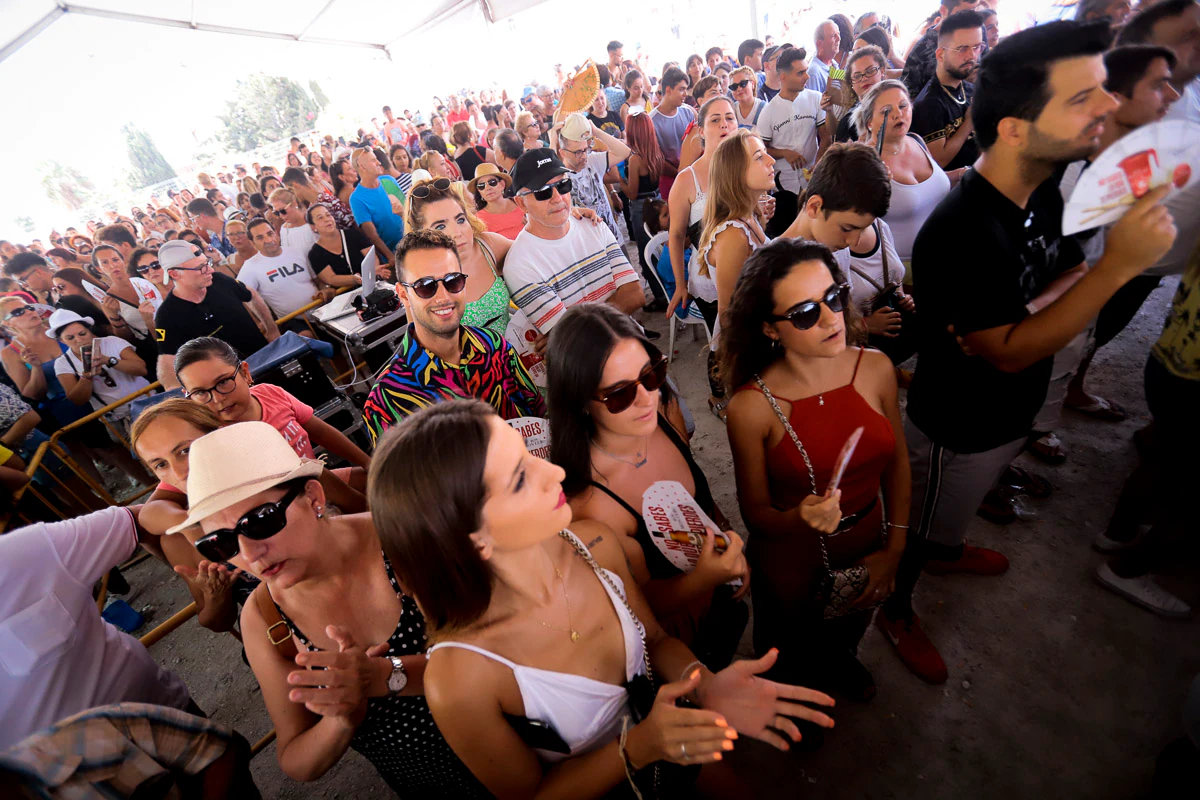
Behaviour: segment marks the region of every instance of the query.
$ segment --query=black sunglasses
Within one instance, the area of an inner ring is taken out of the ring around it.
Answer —
[[[411,288],[416,296],[421,299],[430,299],[437,294],[439,283],[443,284],[449,294],[457,294],[463,291],[468,277],[460,272],[453,272],[445,275],[441,278],[426,277],[410,283],[400,281],[400,285]]]
[[[667,358],[660,355],[657,360],[646,367],[635,380],[625,385],[594,398],[605,405],[610,413],[617,414],[627,410],[635,401],[639,384],[649,392],[657,391],[665,382],[667,374]]]
[[[412,189],[410,193],[413,198],[420,199],[425,199],[429,197],[434,190],[441,192],[447,191],[450,188],[451,182],[448,178],[438,178],[432,181],[424,183]]]
[[[205,559],[215,562],[227,561],[239,552],[238,536],[244,536],[255,541],[261,541],[272,537],[282,531],[287,522],[286,513],[287,509],[304,490],[307,480],[295,482],[280,501],[266,503],[251,509],[239,519],[234,528],[216,530],[200,538],[195,544],[196,548]]]
[[[543,202],[549,200],[555,190],[561,195],[569,194],[572,190],[572,180],[568,177],[554,184],[548,185],[536,190],[524,192],[524,196],[532,196],[536,201]]]
[[[476,188],[481,191],[487,188],[493,187],[501,183],[501,179],[495,177],[480,181],[476,184]]]
[[[850,288],[848,284],[834,285],[828,289],[820,300],[803,302],[792,308],[785,315],[768,317],[768,321],[773,322],[789,321],[797,330],[802,331],[809,330],[817,324],[821,315],[821,303],[825,304],[833,313],[840,313],[844,311],[848,304]]]
[[[24,314],[33,310],[31,306],[26,305],[24,306],[18,307],[5,316],[5,321],[24,315]]]
[[[152,270],[161,269],[161,265],[159,261],[153,261],[146,265],[136,267],[136,271],[140,274],[144,274]]]
[[[749,79],[736,82],[730,84],[730,88],[734,90],[740,89],[751,84],[753,82]]]

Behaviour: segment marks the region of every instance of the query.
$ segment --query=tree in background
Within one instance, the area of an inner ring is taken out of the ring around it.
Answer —
[[[29,216],[20,216],[13,219],[14,224],[20,229],[26,233],[33,233],[36,227],[34,219]]]
[[[309,90],[319,109],[323,111],[329,104],[329,100],[319,85],[315,80],[309,80]]]
[[[38,170],[41,176],[41,182],[47,197],[52,201],[72,211],[78,211],[88,205],[96,190],[94,184],[85,176],[73,167],[65,165],[56,160],[48,160],[38,163]]]
[[[232,100],[227,101],[227,113],[219,117],[226,126],[220,135],[223,144],[231,151],[240,152],[253,149],[267,142],[280,141],[298,132],[310,129],[320,108],[298,83],[286,77],[265,75],[260,73],[238,81]]]
[[[125,137],[128,157],[132,169],[127,178],[130,188],[135,190],[177,177],[176,170],[172,167],[159,150],[150,135],[133,124],[125,124],[121,129]]]

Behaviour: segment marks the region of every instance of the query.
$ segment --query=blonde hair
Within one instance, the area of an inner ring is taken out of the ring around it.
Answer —
[[[139,439],[153,423],[161,418],[171,418],[178,419],[191,425],[204,434],[212,432],[224,426],[222,420],[208,407],[181,397],[166,400],[143,411],[133,423],[130,432],[130,442],[136,453]]]
[[[424,206],[447,198],[452,199],[461,207],[476,238],[488,230],[485,224],[476,216],[473,206],[473,196],[471,203],[466,200],[464,185],[461,181],[451,181],[451,186],[444,190],[438,190],[432,185],[435,179],[419,181],[413,184],[412,189],[427,185],[430,194],[423,198],[419,198],[410,193],[404,214],[405,231],[414,231],[424,229],[424,218],[417,213],[418,206]]]
[[[6,296],[4,297],[0,297],[0,318],[6,315],[9,307],[15,303],[19,303],[23,305],[30,305],[24,298],[13,296]]]
[[[758,194],[745,185],[745,176],[751,162],[749,139],[759,137],[748,129],[739,129],[719,144],[712,156],[709,168],[709,187],[703,221],[703,229],[699,246],[698,274],[705,277],[710,275],[710,267],[707,257],[713,243],[716,229],[725,221],[757,218],[761,225],[764,221],[758,202]]]
[[[241,180],[241,189],[248,194],[252,194],[261,192],[258,180],[250,175]]]
[[[902,81],[893,79],[886,79],[877,84],[865,93],[857,107],[852,112],[851,122],[859,133],[860,141],[866,142],[870,140],[871,131],[870,124],[874,117],[879,96],[886,91],[899,90],[905,99],[911,103],[911,97],[906,86]]]
[[[750,66],[741,66],[731,72],[729,79],[730,84],[736,82],[736,76],[743,74],[749,79],[753,81],[758,80],[755,72]]]
[[[524,131],[528,126],[534,124],[534,118],[531,112],[526,111],[522,111],[518,113],[515,124],[515,129],[522,138],[525,136]]]
[[[424,169],[432,174],[433,172],[432,166],[436,156],[441,156],[445,162],[450,160],[436,150],[428,150],[419,156],[416,160],[411,162],[415,168]]]
[[[282,200],[290,204],[296,200],[295,194],[290,190],[285,188],[281,188],[273,191],[268,199],[268,201]]]

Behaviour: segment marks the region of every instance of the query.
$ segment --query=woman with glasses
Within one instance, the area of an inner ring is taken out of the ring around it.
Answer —
[[[159,295],[165,298],[171,288],[165,283],[165,274],[157,258],[157,253],[153,252],[147,248],[138,248],[131,253],[127,263],[126,273],[131,279],[138,278],[149,283],[158,291]]]
[[[409,231],[428,229],[444,233],[454,241],[462,273],[468,277],[463,294],[464,308],[461,325],[486,328],[504,338],[508,324],[511,295],[502,275],[504,261],[512,242],[503,236],[488,231],[464,200],[460,188],[445,178],[437,178],[431,181],[419,182],[413,187],[405,213],[405,229]]]
[[[351,748],[364,756],[399,797],[486,797],[480,785],[449,748],[433,722],[423,694],[427,644],[424,619],[412,597],[404,593],[380,545],[370,515],[329,513],[329,500],[317,479],[321,463],[300,458],[274,428],[252,421],[222,428],[190,443],[188,486],[189,515],[170,532],[183,532],[207,561],[232,563],[263,581],[242,608],[240,624],[245,650],[277,734],[276,751],[280,768],[291,779],[312,782],[328,772]]]
[[[176,376],[187,398],[210,408],[227,424],[250,421],[262,421],[276,427],[300,457],[315,458],[314,447],[321,447],[332,456],[349,462],[353,468],[334,472],[357,491],[365,490],[365,471],[371,458],[340,431],[314,415],[313,409],[280,387],[270,384],[255,384],[250,375],[250,368],[225,341],[212,337],[202,337],[188,341],[177,350],[174,363]]]
[[[525,215],[512,198],[508,196],[508,190],[511,186],[511,177],[493,163],[483,163],[476,168],[469,188],[475,199],[477,215],[488,231],[498,234],[509,240],[514,240],[524,227]]]
[[[306,221],[318,237],[308,252],[309,263],[313,272],[324,285],[336,287],[353,287],[362,285],[361,268],[363,259],[373,246],[357,226],[343,230],[339,229],[333,215],[325,205],[315,203],[310,205],[305,214]],[[378,266],[376,275],[385,280],[391,280],[393,274],[389,268]]]
[[[874,697],[874,681],[855,655],[875,607],[892,592],[907,533],[910,495],[909,463],[900,415],[894,366],[884,354],[846,344],[862,338],[861,322],[849,300],[849,288],[829,249],[810,241],[784,239],[761,248],[749,257],[729,304],[720,345],[721,372],[733,396],[728,408],[728,433],[733,456],[739,505],[754,544],[749,557],[754,571],[755,651],[780,650],[777,673],[782,680],[842,691],[856,700]],[[852,436],[858,440],[847,465],[843,465],[843,447]]]
[[[854,113],[854,124],[859,132],[860,140],[879,150],[881,136],[883,140],[881,155],[891,174],[892,184],[891,204],[886,219],[892,231],[897,252],[906,264],[911,260],[913,242],[926,219],[961,177],[966,168],[946,173],[930,153],[922,138],[910,132],[912,120],[912,102],[902,81],[884,80],[868,91]],[[885,109],[888,113],[886,131],[883,126]]]
[[[542,138],[542,126],[535,116],[530,111],[522,111],[516,117],[516,131],[522,138],[522,142],[525,150],[532,150],[547,147]]]
[[[236,279],[247,260],[257,255],[258,253],[249,237],[247,223],[239,218],[228,221],[225,225],[225,235],[236,250],[224,259],[214,268]]]
[[[856,127],[854,111],[869,90],[887,78],[886,69],[887,64],[884,52],[874,45],[866,45],[855,50],[851,55],[846,69],[851,87],[855,95],[855,104],[840,119],[833,137],[835,142],[859,141],[859,133]]]
[[[411,154],[403,144],[396,144],[389,149],[389,160],[395,172],[395,179],[406,196],[411,191],[412,181],[413,162]]]
[[[585,304],[569,309],[555,328],[547,351],[549,423],[552,431],[550,459],[567,473],[562,481],[576,520],[589,519],[604,523],[616,533],[632,573],[664,628],[689,646],[701,662],[716,672],[730,664],[748,619],[748,610],[741,600],[751,585],[741,537],[734,533],[713,499],[706,477],[693,458],[683,417],[667,377],[667,360],[629,317],[604,304]],[[645,491],[659,481],[678,481],[697,504],[727,534],[728,546],[718,553],[713,534],[705,538],[696,567],[689,572],[676,567],[664,553],[662,535],[651,535],[643,517]]]
[[[378,536],[401,584],[411,591],[423,611],[433,640],[424,677],[431,714],[452,748],[494,796],[600,798],[632,779],[659,797],[688,795],[701,770],[674,771],[669,764],[705,767],[723,759],[741,736],[757,737],[782,749],[797,736],[793,716],[832,726],[832,719],[795,701],[832,705],[830,697],[757,678],[775,658],[740,662],[714,675],[657,623],[610,530],[591,520],[575,523],[562,488],[563,470],[528,453],[521,436],[480,400],[454,400],[419,411],[382,439],[370,479],[370,502]],[[438,514],[426,513],[419,498],[438,495]],[[685,694],[700,708],[678,708],[674,701]]]
[[[764,100],[757,97],[757,77],[753,69],[747,66],[743,66],[733,71],[730,77],[730,86],[734,103],[734,108],[739,128],[756,128],[758,118],[766,104]]]

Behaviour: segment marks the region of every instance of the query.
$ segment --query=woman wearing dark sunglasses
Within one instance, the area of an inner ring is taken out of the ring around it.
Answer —
[[[566,471],[564,483],[576,520],[589,519],[604,523],[615,532],[629,562],[630,569],[663,627],[684,642],[713,671],[729,665],[749,617],[742,599],[751,586],[742,542],[712,498],[707,479],[692,456],[683,417],[667,378],[667,360],[629,317],[604,304],[583,304],[568,310],[554,329],[547,352],[551,460]],[[643,496],[650,485],[663,480],[678,481],[728,536],[732,545],[717,553],[714,536],[707,536],[696,569],[685,573],[664,556],[642,518]],[[737,578],[743,580],[740,589],[726,585]]]
[[[882,353],[846,344],[862,338],[861,320],[849,302],[849,288],[829,249],[811,241],[782,239],[758,250],[748,259],[729,306],[720,348],[721,372],[734,394],[728,409],[728,431],[734,462],[739,505],[752,537],[750,561],[754,570],[755,650],[780,649],[779,679],[845,692],[852,699],[867,700],[875,695],[875,682],[855,654],[875,607],[893,591],[907,532],[910,495],[909,460],[899,413],[894,366]],[[852,588],[866,585],[842,606],[831,596],[835,575],[859,564],[867,568],[866,578],[857,570]],[[843,445],[859,427],[864,430],[837,490],[828,492]]]
[[[146,248],[137,248],[130,255],[127,263],[126,274],[131,278],[138,278],[151,284],[158,292],[160,296],[164,298],[169,294],[170,288],[165,281],[165,274],[157,258],[157,254]]]
[[[486,163],[478,166],[471,181],[468,186],[475,199],[477,215],[489,231],[500,235],[509,240],[514,240],[523,228],[525,221],[525,214],[506,193],[511,186],[511,177],[494,164]]]
[[[333,514],[317,476],[323,471],[320,462],[300,458],[279,432],[265,423],[248,422],[227,426],[190,443],[187,518],[168,532],[183,532],[207,561],[229,561],[263,581],[243,607],[240,623],[246,654],[277,733],[277,760],[283,772],[294,780],[311,781],[323,776],[351,747],[367,758],[400,797],[480,797],[485,793],[441,738],[422,695],[426,642],[424,618],[411,597],[403,594],[377,538],[371,516]]]
[[[431,649],[424,682],[434,718],[449,744],[495,796],[600,798],[637,773],[644,786],[658,775],[669,780],[663,762],[693,766],[722,761],[740,735],[758,738],[785,750],[796,732],[792,716],[832,725],[832,719],[795,701],[832,705],[823,694],[758,679],[775,658],[740,662],[714,675],[657,623],[628,568],[620,545],[603,524],[585,520],[571,526],[572,511],[562,490],[563,470],[527,452],[522,437],[481,401],[454,400],[419,411],[385,436],[372,463],[369,497],[376,528],[400,580],[419,602],[437,644]],[[676,708],[675,699],[692,693],[700,708]],[[657,696],[648,678],[651,670],[660,680]],[[438,497],[436,513],[430,513],[428,497]]]

